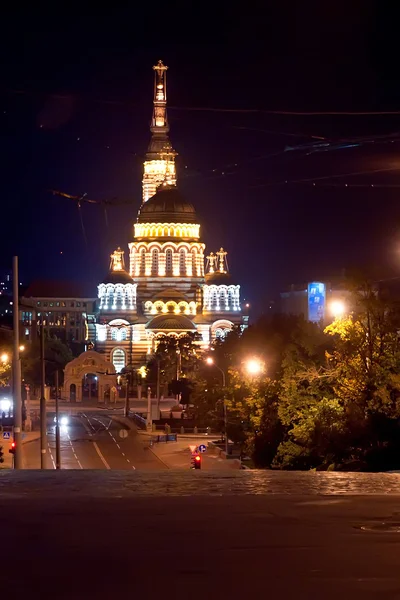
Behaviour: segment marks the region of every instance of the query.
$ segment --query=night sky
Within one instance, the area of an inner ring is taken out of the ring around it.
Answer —
[[[7,269],[15,252],[19,255],[23,282],[38,278],[75,278],[96,287],[108,269],[109,253],[119,244],[127,250],[141,198],[142,161],[150,139],[149,124],[152,112],[153,66],[160,58],[168,65],[168,99],[171,143],[178,152],[178,185],[198,211],[208,252],[226,246],[231,272],[257,313],[267,308],[267,301],[290,284],[331,277],[358,269],[379,278],[400,276],[400,132],[400,115],[298,115],[267,112],[388,112],[400,110],[397,19],[383,6],[370,2],[302,3],[295,1],[235,3],[152,2],[147,10],[109,9],[108,13],[75,12],[69,3],[56,14],[47,8],[18,14],[3,14],[1,44],[0,115],[2,152],[0,266]],[[52,188],[98,200],[115,198],[116,206],[107,209],[108,227],[102,206],[85,204],[82,210],[86,244],[75,202],[48,194]]]

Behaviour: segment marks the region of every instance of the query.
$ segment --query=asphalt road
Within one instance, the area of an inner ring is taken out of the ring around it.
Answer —
[[[400,475],[243,472],[222,475],[193,472],[146,473],[132,470],[128,472],[90,471],[0,472],[0,524],[2,535],[1,585],[4,598],[42,598],[52,595],[61,600],[127,598],[156,599],[160,597],[190,599],[220,598],[231,600],[247,598],[277,598],[287,600],[398,600],[400,596],[400,543],[399,504]]]
[[[119,423],[115,422],[105,413],[83,413],[69,416],[68,425],[60,427],[61,469],[86,469],[131,470],[139,469],[154,470],[162,470],[167,467],[149,450],[143,440],[134,430],[129,430]],[[47,424],[47,449],[46,460],[48,469],[56,469],[56,449],[54,415],[49,412]],[[34,441],[24,445],[24,467],[30,469],[40,468],[40,441]]]

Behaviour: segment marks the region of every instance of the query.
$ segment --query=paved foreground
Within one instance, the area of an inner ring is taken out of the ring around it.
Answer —
[[[400,476],[315,473],[228,472],[223,475],[199,472],[78,471],[4,472],[0,473],[0,517],[2,536],[2,587],[14,598],[54,596],[59,599],[148,598],[209,598],[360,599],[400,599]]]

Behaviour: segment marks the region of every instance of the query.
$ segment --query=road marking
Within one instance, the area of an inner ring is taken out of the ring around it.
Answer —
[[[117,442],[116,444],[119,449],[120,449],[120,446]]]
[[[103,463],[106,467],[106,468],[110,470],[110,466],[109,465],[105,459],[98,446],[96,442],[93,442],[93,445],[95,449]]]
[[[125,454],[126,453],[122,452],[122,455],[125,456]]]
[[[53,464],[53,468],[56,469],[55,461],[54,460],[51,449],[49,441],[48,443],[49,453]]]
[[[79,460],[77,458],[78,465],[79,465],[82,470],[83,468]]]

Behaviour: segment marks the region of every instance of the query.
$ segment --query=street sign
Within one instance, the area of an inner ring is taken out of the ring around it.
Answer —
[[[199,452],[203,453],[206,452],[207,448],[206,445],[202,444],[198,447]]]
[[[128,437],[128,430],[124,429],[120,429],[122,430],[119,430],[119,435],[122,439]]]
[[[195,453],[196,449],[197,449],[197,445],[190,445],[189,447],[192,454]]]
[[[10,440],[11,438],[11,432],[7,431],[3,431],[3,439],[6,440]]]

